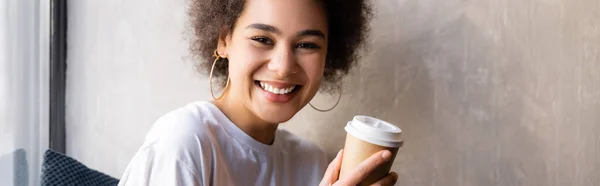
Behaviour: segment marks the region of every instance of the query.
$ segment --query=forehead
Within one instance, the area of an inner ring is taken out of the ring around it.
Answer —
[[[246,0],[245,7],[238,20],[236,27],[239,28],[244,28],[250,24],[259,23],[271,25],[279,29],[284,33],[295,32],[308,29],[318,29],[325,33],[327,32],[327,27],[325,11],[321,1],[316,0]]]

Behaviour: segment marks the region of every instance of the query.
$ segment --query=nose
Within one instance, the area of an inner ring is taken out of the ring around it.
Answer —
[[[271,60],[268,65],[268,69],[275,72],[276,73],[281,77],[286,77],[292,74],[294,74],[298,72],[298,66],[292,49],[285,47],[281,47],[273,53],[273,58],[272,56]]]

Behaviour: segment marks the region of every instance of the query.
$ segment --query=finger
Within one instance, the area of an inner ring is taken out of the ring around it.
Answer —
[[[330,177],[332,180],[331,184],[338,180],[341,167],[343,156],[343,149],[341,149],[338,153],[338,154],[332,163],[333,163],[333,172],[330,176]]]
[[[343,149],[341,149],[337,154],[335,158],[328,166],[320,185],[329,185],[337,180],[339,173],[339,169],[340,171],[342,157],[343,151]]]
[[[382,164],[389,160],[391,156],[391,152],[388,150],[383,150],[379,152],[372,155],[357,166],[348,176],[344,176],[344,180],[339,180],[340,185],[357,185],[371,173],[371,172]]]
[[[338,173],[339,175],[339,170],[341,166],[341,162],[342,158],[343,150],[344,149],[340,150],[336,156],[336,157],[328,166],[325,175],[326,178],[330,178],[335,176],[337,179]],[[335,181],[334,179],[333,181]]]
[[[390,172],[388,175],[370,186],[392,186],[397,182],[398,178],[398,174],[394,172]]]

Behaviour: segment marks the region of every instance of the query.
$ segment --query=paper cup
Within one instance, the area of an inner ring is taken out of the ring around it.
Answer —
[[[384,165],[380,166],[362,181],[359,185],[369,185],[379,180],[388,175],[399,148],[403,145],[403,141],[401,137],[401,128],[382,120],[367,116],[359,115],[354,117],[352,121],[348,122],[345,128],[347,134],[344,149],[342,164],[340,172],[340,178],[342,178],[351,172],[362,162],[373,154],[386,149],[392,153],[392,157]]]

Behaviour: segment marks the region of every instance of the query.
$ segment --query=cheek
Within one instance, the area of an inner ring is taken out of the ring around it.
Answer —
[[[300,64],[302,68],[306,74],[308,78],[309,79],[313,82],[318,82],[322,79],[324,71],[325,63],[325,59],[319,55],[314,55],[310,56],[307,56]],[[320,83],[315,83],[318,84]]]
[[[248,78],[251,77],[252,73],[253,66],[248,63],[247,62],[246,58],[240,59],[238,59],[234,58],[230,60],[229,67],[229,77],[237,83],[248,81]]]
[[[229,73],[231,78],[241,82],[242,81],[247,81],[252,78],[252,76],[256,70],[260,68],[261,61],[262,55],[259,51],[255,51],[255,47],[250,46],[250,44],[246,43],[242,43],[231,47],[229,51],[230,53],[229,69]]]

